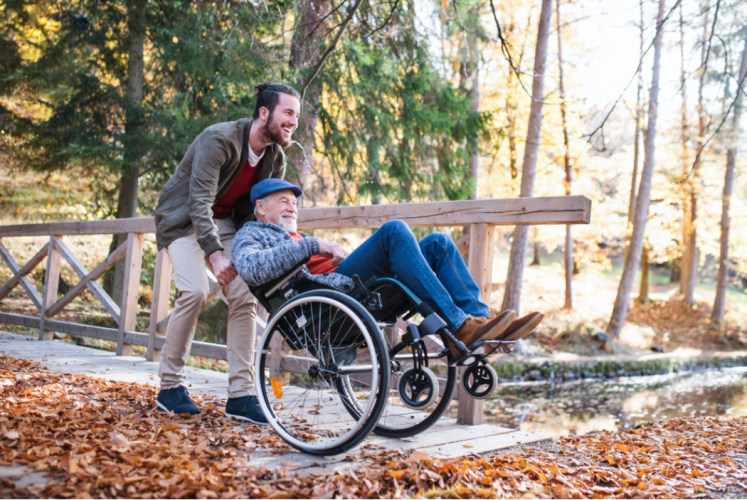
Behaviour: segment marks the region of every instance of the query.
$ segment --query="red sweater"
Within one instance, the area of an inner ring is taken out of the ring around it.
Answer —
[[[306,265],[310,273],[314,275],[323,274],[327,272],[334,272],[339,266],[332,266],[331,259],[323,257],[319,255],[313,255]],[[294,232],[289,233],[295,242],[299,241],[304,238],[300,233]]]
[[[238,199],[250,192],[252,188],[257,182],[256,178],[259,170],[256,165],[252,166],[248,159],[226,194],[215,202],[212,208],[213,214],[213,219],[226,219],[231,217],[234,207]]]

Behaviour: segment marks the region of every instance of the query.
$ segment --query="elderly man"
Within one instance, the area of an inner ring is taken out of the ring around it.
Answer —
[[[479,290],[451,238],[443,234],[432,234],[418,242],[407,224],[397,220],[387,222],[348,257],[338,244],[297,232],[296,199],[303,194],[299,188],[279,179],[269,179],[259,183],[252,189],[251,197],[255,207],[256,221],[248,223],[235,236],[232,253],[232,260],[240,276],[251,286],[259,286],[283,275],[305,259],[310,258],[303,271],[307,278],[343,291],[348,291],[353,288],[352,276],[357,274],[364,282],[373,277],[396,277],[439,314],[455,337],[468,346],[480,340],[503,338],[512,340],[525,336],[538,325],[543,316],[538,312],[515,320],[515,311],[505,311],[492,317],[487,306],[480,299]]]
[[[165,248],[173,267],[177,295],[160,360],[159,372],[161,388],[156,401],[158,407],[168,412],[196,414],[201,412],[191,399],[185,386],[185,369],[198,318],[209,295],[205,264],[207,260],[228,301],[227,349],[229,368],[229,382],[226,415],[258,424],[268,424],[254,396],[253,354],[255,341],[256,300],[242,280],[235,280],[237,273],[229,258],[234,235],[241,226],[254,218],[250,191],[262,179],[284,177],[286,162],[283,148],[290,144],[291,135],[297,126],[300,108],[300,96],[294,89],[284,85],[263,84],[256,87],[257,95],[253,118],[217,124],[206,128],[192,143],[175,173],[163,188],[156,210],[156,238],[159,251]]]

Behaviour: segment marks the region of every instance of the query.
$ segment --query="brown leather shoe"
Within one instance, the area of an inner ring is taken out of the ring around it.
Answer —
[[[508,340],[513,341],[521,339],[530,334],[541,322],[544,316],[541,312],[532,312],[514,320],[512,322],[509,327],[505,330],[499,340]]]
[[[516,315],[514,311],[508,310],[494,317],[476,317],[470,316],[454,334],[456,338],[468,346],[480,341],[487,340],[491,340],[499,337],[510,326]],[[457,354],[456,347],[450,341],[450,347],[453,354]]]

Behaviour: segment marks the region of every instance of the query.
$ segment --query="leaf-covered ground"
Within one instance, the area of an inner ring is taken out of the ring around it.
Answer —
[[[41,487],[17,488],[6,478],[0,485],[1,497],[231,498],[236,497],[268,498],[399,497],[533,497],[604,498],[739,497],[747,494],[747,418],[707,417],[662,421],[634,430],[594,434],[559,440],[544,446],[519,448],[497,456],[470,456],[447,460],[433,459],[421,452],[401,453],[362,447],[362,462],[342,472],[301,475],[288,470],[292,463],[274,470],[248,466],[248,457],[259,447],[277,454],[289,451],[270,431],[244,425],[238,428],[224,416],[217,403],[197,398],[204,412],[193,418],[173,417],[154,411],[155,389],[147,386],[49,372],[40,364],[0,354],[0,465],[23,464],[35,471],[48,472],[48,483]]]

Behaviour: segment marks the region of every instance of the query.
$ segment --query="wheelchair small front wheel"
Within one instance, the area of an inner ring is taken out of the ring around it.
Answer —
[[[472,365],[465,370],[462,377],[462,384],[466,392],[475,399],[484,399],[490,396],[496,390],[498,378],[494,369],[490,364],[479,362]]]
[[[398,387],[399,396],[405,406],[414,410],[421,410],[426,408],[434,402],[439,392],[439,383],[437,378],[433,371],[426,367],[416,367],[412,366],[405,370],[399,378]]]
[[[265,415],[273,428],[288,444],[303,452],[319,455],[334,455],[346,452],[359,444],[374,428],[386,404],[386,393],[390,384],[389,357],[381,332],[370,314],[353,299],[336,291],[318,290],[299,295],[286,303],[271,317],[259,342],[255,360],[258,399]],[[347,394],[355,394],[360,413],[354,419],[345,408]],[[349,392],[342,394],[336,389],[343,379]]]

